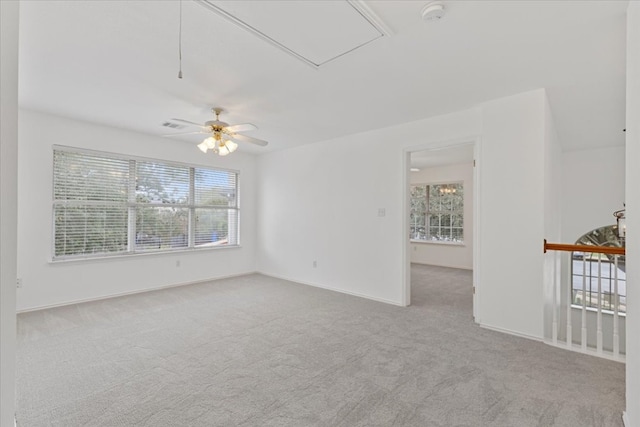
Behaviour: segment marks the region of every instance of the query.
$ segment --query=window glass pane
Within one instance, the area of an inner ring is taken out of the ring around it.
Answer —
[[[157,206],[148,207],[139,207],[136,211],[136,234],[135,238],[136,250],[147,250],[170,249],[184,248],[188,246],[188,208],[181,208]]]
[[[237,207],[236,192],[236,174],[230,172],[195,168],[195,204],[199,206]]]
[[[94,255],[123,252],[127,251],[128,211],[126,206],[97,206],[75,205],[71,206],[57,205],[54,209],[54,223],[55,227],[54,248],[54,256],[83,255],[93,254]]]
[[[443,240],[447,241],[451,241],[452,230],[451,227],[441,227],[441,236]]]
[[[426,186],[411,186],[410,188],[411,194],[411,198],[420,198],[425,199],[426,193]]]
[[[127,202],[127,197],[129,174],[129,161],[120,159],[104,157],[89,154],[54,150],[54,200],[77,200]]]
[[[452,231],[452,241],[457,242],[462,242],[463,240],[463,229],[459,228],[453,228]]]
[[[54,230],[53,257],[69,257],[158,250],[166,250],[217,245],[238,245],[238,216],[237,173],[168,163],[146,159],[124,158],[99,152],[73,151],[62,147],[54,149],[53,163],[54,177],[53,196]]]
[[[185,166],[176,166],[154,162],[138,161],[136,164],[136,203],[169,204],[185,204],[189,202],[189,168]]]
[[[200,247],[225,245],[232,244],[237,244],[237,231],[236,227],[237,221],[237,211],[234,209],[211,209],[202,208],[194,210],[196,214],[195,231],[195,245]]]
[[[431,212],[436,212],[441,210],[441,201],[439,195],[436,194],[432,191],[429,198],[428,210]]]
[[[410,231],[412,239],[463,242],[463,185],[459,183],[448,184],[414,185],[410,187],[411,195]],[[425,219],[425,227],[428,232],[421,236],[418,229],[423,215]],[[416,197],[424,193],[426,197],[422,198]]]

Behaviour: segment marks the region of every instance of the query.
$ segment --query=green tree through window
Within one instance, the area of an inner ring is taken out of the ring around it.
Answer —
[[[410,240],[462,243],[464,239],[463,214],[464,207],[463,203],[464,193],[462,183],[450,183],[446,184],[428,184],[412,185],[410,189]]]
[[[54,182],[53,201],[54,223],[53,259],[135,253],[152,251],[173,250],[238,244],[238,220],[237,173],[146,159],[127,158],[111,154],[83,151],[57,146],[54,150]]]

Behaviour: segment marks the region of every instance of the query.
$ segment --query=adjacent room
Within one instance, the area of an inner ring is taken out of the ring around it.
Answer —
[[[2,1],[1,8],[1,306],[0,427],[66,426],[640,426],[640,306],[639,171],[640,148],[640,1],[372,1],[368,0],[252,1],[184,0],[153,1]]]

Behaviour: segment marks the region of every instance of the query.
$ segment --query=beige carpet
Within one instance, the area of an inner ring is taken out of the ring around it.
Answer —
[[[401,308],[259,275],[255,275],[18,315],[18,427],[46,426],[450,426],[620,426],[624,402],[624,365],[558,349],[536,342],[482,329],[471,320],[471,273],[466,271],[416,265],[412,266],[413,306]]]

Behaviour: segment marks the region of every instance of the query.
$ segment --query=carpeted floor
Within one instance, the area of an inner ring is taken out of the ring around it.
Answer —
[[[48,426],[296,426],[620,426],[624,402],[624,365],[547,346],[541,343],[482,329],[471,322],[471,272],[461,270],[412,265],[413,306],[402,308],[259,275],[253,275],[18,315],[19,339],[17,389],[19,427]]]

